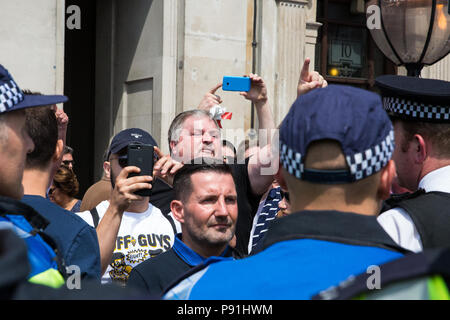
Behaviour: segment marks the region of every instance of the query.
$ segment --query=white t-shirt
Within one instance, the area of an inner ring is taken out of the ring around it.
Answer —
[[[110,283],[115,280],[124,286],[128,278],[133,267],[148,259],[168,250],[173,246],[174,240],[174,232],[171,224],[158,208],[153,206],[149,202],[149,208],[143,213],[124,212],[116,240],[116,244],[111,262],[102,278],[102,283]],[[96,206],[100,222],[109,206],[109,201],[105,200]],[[90,225],[94,227],[92,216],[89,210],[77,214]]]

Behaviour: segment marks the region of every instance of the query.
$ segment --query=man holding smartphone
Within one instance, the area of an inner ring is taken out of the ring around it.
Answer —
[[[128,149],[129,145],[155,146],[155,152],[160,152],[155,141],[147,131],[136,128],[122,130],[112,139],[105,163],[111,177],[112,191],[110,199],[102,202],[94,210],[78,213],[85,221],[96,228],[99,241],[103,276],[102,283],[117,282],[121,285],[125,285],[132,268],[144,261],[170,249],[174,241],[174,231],[170,222],[161,212],[158,208],[149,203],[149,196],[141,196],[135,193],[140,190],[152,188],[153,177],[149,175],[139,175],[141,168],[128,165]],[[177,165],[168,159],[162,159],[158,164],[162,161],[170,167]],[[144,159],[144,163],[155,159]],[[151,153],[152,158],[155,153]]]
[[[248,254],[248,245],[254,216],[257,210],[261,197],[267,190],[273,181],[274,175],[278,170],[278,156],[277,151],[273,152],[272,141],[272,135],[275,126],[269,102],[266,85],[262,77],[255,74],[249,74],[250,84],[250,90],[238,93],[254,104],[258,120],[259,136],[259,148],[252,156],[242,159],[238,153],[237,163],[231,164],[237,192],[239,213],[236,228],[236,236],[232,243],[242,255]],[[204,95],[197,109],[183,112],[177,115],[170,126],[168,134],[171,156],[180,162],[187,163],[193,159],[202,157],[221,158],[221,133],[215,121],[211,118],[210,109],[223,101],[215,92],[223,85],[219,83]],[[317,87],[324,87],[328,84],[316,71],[309,71],[310,59],[306,59],[302,69],[298,85],[298,93],[304,93]],[[173,199],[165,199],[169,202]]]

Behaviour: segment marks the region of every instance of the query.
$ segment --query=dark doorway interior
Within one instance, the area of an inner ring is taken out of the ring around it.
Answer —
[[[94,150],[95,100],[95,35],[96,1],[88,0],[65,0],[66,11],[65,44],[64,94],[69,97],[69,102],[64,105],[64,109],[69,118],[69,125],[67,135],[67,145],[71,146],[74,150],[74,156],[75,164],[74,169],[80,184],[80,190],[77,198],[81,199],[85,191],[93,182],[94,172],[93,168]],[[80,14],[79,28],[74,28],[70,29],[73,25],[76,12]],[[66,10],[71,6],[77,6],[80,11]],[[69,18],[69,26],[66,24]]]

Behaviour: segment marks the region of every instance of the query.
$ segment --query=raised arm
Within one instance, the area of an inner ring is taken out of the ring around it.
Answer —
[[[132,203],[134,201],[142,201],[143,197],[134,194],[135,191],[145,188],[151,188],[152,177],[148,176],[138,176],[127,178],[130,173],[135,172],[137,173],[141,170],[137,167],[130,166],[124,168],[117,177],[115,182],[115,186],[112,192],[109,206],[96,229],[99,243],[101,262],[101,269],[102,275],[106,270],[111,260],[112,255],[116,245],[117,234],[118,234],[123,214]]]
[[[326,87],[328,84],[326,80],[316,71],[309,71],[310,65],[310,58],[306,58],[304,62],[303,66],[301,70],[297,88],[297,98],[301,95],[305,94],[313,89]]]

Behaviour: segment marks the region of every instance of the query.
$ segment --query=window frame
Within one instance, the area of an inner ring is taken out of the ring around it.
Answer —
[[[374,90],[375,80],[375,51],[377,48],[375,43],[372,38],[369,31],[364,23],[351,22],[343,20],[328,18],[329,2],[350,4],[352,0],[318,0],[322,5],[322,12],[317,11],[317,21],[322,23],[319,42],[320,42],[320,60],[319,71],[328,83],[345,84],[363,86],[367,89]],[[329,24],[344,26],[363,28],[365,30],[367,37],[367,44],[364,49],[366,57],[365,63],[367,67],[367,78],[343,77],[327,75],[328,51],[328,36]],[[383,74],[397,74],[397,66],[388,59],[383,54],[384,64]]]

